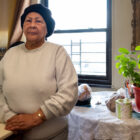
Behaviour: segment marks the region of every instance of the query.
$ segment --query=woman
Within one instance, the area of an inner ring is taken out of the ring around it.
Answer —
[[[49,37],[53,33],[54,29],[55,23],[51,15],[50,10],[40,4],[35,4],[26,8],[21,18],[21,26],[25,35],[26,39],[26,43],[17,46],[9,49],[4,56],[0,64],[0,81],[2,89],[0,95],[0,102],[1,118],[6,124],[6,129],[9,130],[19,132],[23,132],[23,140],[45,140],[49,139],[56,140],[63,140],[67,139],[67,121],[65,116],[69,113],[75,104],[77,100],[77,78],[75,70],[69,57],[66,52],[62,46],[45,41],[45,37]]]

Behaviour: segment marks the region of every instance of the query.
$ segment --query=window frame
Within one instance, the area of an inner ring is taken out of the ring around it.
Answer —
[[[110,88],[112,84],[112,70],[111,66],[112,60],[111,61],[112,53],[112,47],[111,49],[112,40],[111,35],[112,37],[112,25],[111,21],[112,11],[112,0],[107,0],[107,28],[103,28],[89,29],[80,29],[64,30],[56,30],[55,29],[54,34],[67,33],[78,33],[82,32],[80,33],[89,32],[106,32],[106,76],[92,75],[82,75],[78,74],[78,83],[79,85],[83,83],[86,83],[93,87],[93,86],[96,87],[103,87]],[[47,7],[49,7],[49,0],[41,0],[41,3]]]

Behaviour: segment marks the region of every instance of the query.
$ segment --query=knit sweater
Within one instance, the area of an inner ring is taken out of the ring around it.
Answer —
[[[77,99],[77,76],[75,70],[71,61],[68,55],[63,47],[49,42],[45,42],[41,47],[31,50],[26,49],[25,44],[22,44],[13,48],[9,49],[4,56],[0,63],[0,83],[1,87],[0,98],[0,102],[1,120],[5,121],[14,115],[18,113],[32,113],[36,112],[40,108],[41,108],[46,117],[47,121],[27,132],[27,136],[32,137],[40,138],[45,137],[52,135],[58,131],[66,126],[66,122],[63,116],[69,113],[72,108],[75,104]]]

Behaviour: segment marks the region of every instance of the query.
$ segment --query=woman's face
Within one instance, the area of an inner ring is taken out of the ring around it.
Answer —
[[[28,14],[25,19],[23,26],[23,31],[26,37],[26,40],[30,42],[38,42],[44,40],[47,33],[47,29],[46,24],[42,16],[39,14],[35,12],[32,12]]]

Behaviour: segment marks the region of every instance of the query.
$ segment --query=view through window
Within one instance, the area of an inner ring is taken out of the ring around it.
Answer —
[[[108,7],[110,0],[50,0],[48,1],[47,1],[49,9],[51,9],[52,13],[52,15],[54,18],[56,22],[55,32],[52,36],[48,38],[48,41],[63,45],[66,50],[71,58],[76,70],[78,75],[81,76],[79,79],[84,78],[92,83],[92,81],[96,81],[96,79],[101,79],[108,80],[108,69],[110,72],[109,63],[109,55],[110,55],[108,50],[110,46],[108,45],[111,45],[107,42],[110,41],[108,35],[109,37],[109,28],[110,30],[108,16],[109,16],[108,11],[109,13]],[[91,79],[93,80],[89,80],[87,79]]]

